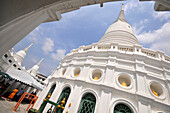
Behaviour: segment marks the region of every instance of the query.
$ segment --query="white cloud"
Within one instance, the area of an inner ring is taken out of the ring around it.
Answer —
[[[127,12],[129,10],[134,8],[138,6],[139,4],[137,1],[133,0],[128,0],[127,4],[124,6],[124,11]]]
[[[146,23],[148,23],[148,19],[144,19],[139,22],[134,24],[132,27],[136,35],[140,34],[141,32],[145,27]]]
[[[57,52],[56,53],[52,53],[51,56],[51,58],[57,61],[59,61],[65,56],[66,50],[64,49],[59,49],[55,51]]]
[[[54,41],[50,38],[46,38],[42,47],[43,52],[46,54],[48,54],[48,53],[53,51],[54,43]]]
[[[169,20],[170,18],[170,13],[168,12],[155,12],[154,11],[153,16],[155,19],[160,19],[160,21],[167,20]]]
[[[31,42],[35,42],[36,44],[37,40],[36,36],[32,33],[32,37],[31,35],[28,40]]]
[[[148,12],[149,10],[147,9],[152,7],[153,10],[153,7],[154,1],[142,2],[138,0],[127,0],[127,1],[124,8],[125,13],[139,12],[137,11],[142,12]]]
[[[41,33],[41,29],[40,31],[41,27],[39,26],[33,30],[28,36],[28,40],[31,42],[33,42],[37,43],[38,41],[38,39],[37,39]]]
[[[140,43],[144,44],[144,45],[148,44],[149,45],[151,49],[160,50],[161,50],[167,53],[168,54],[170,54],[170,46],[169,48],[170,40],[170,22],[165,23],[160,29],[159,29],[152,31],[151,31],[144,33],[138,35],[137,37]]]
[[[169,48],[170,42],[170,37],[169,39],[167,38],[168,39],[160,42],[157,42],[153,44],[152,45],[150,48],[156,50],[160,50],[164,52],[169,55],[170,55],[170,46]]]
[[[35,63],[39,62],[38,61],[37,59],[33,58],[32,57],[32,62]]]

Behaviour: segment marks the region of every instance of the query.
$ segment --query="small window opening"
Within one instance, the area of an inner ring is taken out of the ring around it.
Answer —
[[[12,60],[11,59],[7,60],[10,62],[8,63],[12,63]]]
[[[14,67],[16,67],[16,64],[13,64]]]
[[[6,54],[3,56],[6,58],[9,56]]]

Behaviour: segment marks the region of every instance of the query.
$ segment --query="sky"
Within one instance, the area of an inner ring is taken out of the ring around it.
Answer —
[[[125,14],[126,19],[132,27],[139,42],[143,47],[155,50],[160,50],[164,52],[170,56],[170,12],[156,12],[154,9],[154,1],[148,2],[140,2],[137,0],[129,0],[121,2],[114,2],[104,3],[104,6],[101,8],[99,4],[82,7],[78,10],[62,14],[62,19],[59,21],[44,23],[41,24],[30,33],[17,44],[14,47],[15,52],[16,52],[28,46],[34,41],[34,44],[27,53],[27,55],[22,63],[22,65],[29,69],[43,58],[45,59],[41,64],[38,72],[43,74],[48,77],[58,66],[62,58],[73,49],[78,48],[83,45],[90,45],[99,41],[104,34],[107,29],[117,18],[121,9],[121,4],[123,3],[125,4],[124,8]]]

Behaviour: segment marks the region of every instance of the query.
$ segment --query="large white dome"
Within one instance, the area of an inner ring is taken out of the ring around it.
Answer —
[[[110,27],[106,30],[105,34],[115,31],[122,31],[127,32],[133,34],[134,34],[134,32],[132,28],[128,23],[120,21],[119,19],[118,21],[109,26]]]

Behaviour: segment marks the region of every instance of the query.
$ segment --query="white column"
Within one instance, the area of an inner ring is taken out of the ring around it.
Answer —
[[[28,92],[32,89],[31,88],[29,85],[28,88],[25,92],[30,93]]]
[[[51,96],[50,101],[57,102],[58,99],[63,89],[62,90],[63,82],[59,82],[59,83],[54,90]],[[51,106],[51,104],[47,103],[47,104],[43,112],[46,113]]]
[[[104,84],[112,85],[113,79],[114,70],[113,67],[111,67],[107,66],[106,70],[106,74],[104,76]]]
[[[21,83],[18,87],[18,90],[22,88],[24,88],[24,84]]]
[[[72,93],[69,98],[68,103],[67,101],[66,107],[64,111],[64,113],[67,111],[65,110],[69,110],[69,113],[77,113],[81,100],[81,96],[80,98],[82,89],[82,84],[79,82],[77,82]],[[72,103],[71,107],[69,109],[68,107],[69,103]]]
[[[36,94],[36,96],[39,96],[42,90],[37,89]]]
[[[72,67],[68,67],[66,71],[64,76],[63,77],[71,78],[70,73],[72,72],[72,68],[74,67],[70,66]]]
[[[28,84],[24,89],[24,92],[27,92],[29,88]]]
[[[139,109],[139,113],[151,113],[151,109],[149,104],[143,101],[143,99],[140,99],[138,103],[139,107],[138,111]]]
[[[147,87],[146,82],[146,81],[144,73],[139,73],[139,71],[136,75],[137,81],[136,80],[137,88],[137,94],[142,95],[146,95],[147,94],[147,90],[146,85]]]
[[[12,22],[9,24],[0,28],[1,29],[0,32],[1,39],[0,44],[0,56],[1,56],[10,49],[22,39],[29,33],[39,25],[43,22],[48,19],[49,16],[48,15],[45,11],[39,11],[41,12],[37,12],[37,13],[26,16],[24,16],[16,21]]]
[[[103,89],[101,93],[101,95],[98,109],[96,110],[99,110],[94,113],[109,113],[109,107],[111,106],[109,106],[111,98],[111,92],[105,89]]]
[[[28,93],[32,93],[33,89],[34,91],[34,86],[33,88],[32,86]]]
[[[81,78],[84,82],[85,78],[87,81],[89,76],[86,75],[89,75],[90,71],[89,72],[90,66],[90,64],[85,64],[82,71],[80,76],[81,76],[80,80]]]
[[[35,109],[39,109],[39,108],[41,105],[43,101],[44,98],[45,100],[45,98],[48,93],[50,89],[53,85],[52,83],[54,82],[50,82],[48,86],[43,89],[40,94],[39,97],[34,106]],[[57,86],[56,85],[56,87],[57,87]]]

